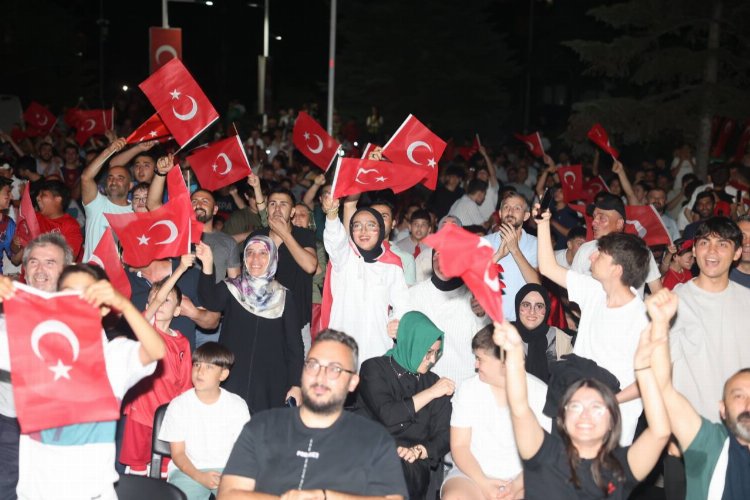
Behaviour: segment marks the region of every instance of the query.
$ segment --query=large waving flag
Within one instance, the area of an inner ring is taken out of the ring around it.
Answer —
[[[385,161],[351,158],[339,158],[336,172],[333,183],[332,194],[334,198],[340,198],[349,195],[371,191],[390,189],[395,193],[399,193],[420,183],[426,176],[431,174],[430,168],[418,165],[412,166],[398,164]]]
[[[539,132],[535,132],[528,135],[524,135],[515,133],[514,137],[524,143],[532,154],[536,157],[541,158],[545,154],[541,138]]]
[[[438,163],[446,147],[447,143],[435,134],[415,117],[410,114],[383,148],[382,153],[389,160],[394,163],[398,163],[408,166],[429,167],[429,172],[422,183],[429,189],[436,190],[438,175]]]
[[[89,263],[93,263],[101,267],[107,274],[111,283],[121,294],[130,299],[132,291],[128,278],[119,256],[113,234],[111,228],[107,227],[100,240],[89,259]]]
[[[248,177],[252,172],[251,168],[241,141],[238,134],[215,142],[186,157],[202,188],[210,191],[214,191]]]
[[[133,144],[148,141],[156,140],[161,143],[168,141],[171,137],[171,134],[166,126],[161,119],[157,112],[155,113],[128,136],[126,140],[128,144]]]
[[[327,171],[341,146],[338,142],[325,131],[321,125],[317,122],[307,113],[300,111],[295,122],[293,132],[293,143],[298,150],[314,164],[324,171]]]
[[[601,124],[595,123],[591,128],[587,134],[588,138],[604,151],[609,154],[615,159],[619,158],[619,152],[611,144],[607,132]]]

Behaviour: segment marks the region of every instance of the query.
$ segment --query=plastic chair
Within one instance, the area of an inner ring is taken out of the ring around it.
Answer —
[[[161,479],[161,474],[162,462],[164,457],[171,457],[171,452],[170,443],[165,441],[159,440],[158,437],[167,408],[169,404],[165,404],[156,409],[155,413],[152,436],[152,456],[149,475],[150,478]]]
[[[121,475],[119,481],[114,485],[118,500],[144,500],[148,499],[171,500],[187,500],[185,493],[175,486],[162,480],[149,477],[136,476],[132,475]]]

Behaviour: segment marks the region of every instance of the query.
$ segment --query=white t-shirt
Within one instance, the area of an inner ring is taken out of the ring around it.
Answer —
[[[571,265],[567,262],[567,258],[566,254],[568,249],[564,248],[566,249],[561,249],[554,252],[556,263],[565,269],[570,269]]]
[[[251,419],[247,405],[242,398],[222,388],[219,399],[212,404],[205,404],[197,397],[195,390],[191,388],[171,401],[165,414],[158,438],[168,442],[184,442],[186,455],[197,469],[224,469],[232,448],[244,425]],[[169,465],[169,472],[178,469],[173,461]]]
[[[712,422],[720,422],[719,403],[723,396],[723,385],[727,379],[740,369],[750,367],[750,344],[747,324],[750,308],[750,290],[730,281],[726,289],[721,292],[708,292],[698,287],[693,280],[676,286],[674,291],[679,297],[678,311],[670,333],[670,345],[673,364],[673,386],[685,396],[699,414]]]
[[[635,381],[633,366],[634,355],[637,348],[641,332],[648,324],[645,305],[637,295],[628,303],[620,307],[612,308],[607,306],[607,296],[600,282],[588,276],[570,270],[567,274],[567,287],[570,300],[579,304],[582,312],[574,351],[576,355],[590,359],[609,371],[619,380],[621,389],[625,389]],[[620,442],[623,446],[631,444],[638,419],[643,408],[641,400],[637,399],[620,405],[622,416],[622,436]]]
[[[454,202],[450,209],[448,214],[457,217],[461,222],[463,226],[474,225],[481,225],[488,220],[495,210],[498,199],[499,189],[499,185],[489,185],[486,192],[486,197],[480,206],[466,194]]]
[[[113,214],[132,213],[132,206],[129,204],[125,206],[117,205],[113,203],[103,194],[97,193],[96,198],[84,207],[86,217],[85,226],[85,231],[84,252],[82,261],[87,262],[92,254],[109,224],[104,214]]]
[[[590,259],[591,255],[598,250],[598,240],[593,240],[583,243],[575,255],[572,263],[569,269],[575,272],[591,276],[591,263]],[[645,282],[637,290],[639,297],[643,300],[645,293],[645,284],[661,279],[661,274],[651,251],[649,249],[649,270]]]
[[[480,465],[486,477],[507,480],[515,478],[523,469],[516,447],[509,407],[498,406],[490,385],[483,382],[476,375],[462,382],[452,401],[453,408],[450,427],[471,428],[470,450]],[[542,381],[530,374],[526,374],[529,404],[541,426],[549,432],[552,421],[542,413],[546,398],[547,386]]]
[[[24,434],[20,435],[18,499],[50,500],[94,498],[104,499],[117,499],[113,485],[119,477],[114,467],[116,458],[115,439],[116,421],[72,425],[44,431],[30,435]],[[141,364],[139,352],[140,343],[123,337],[119,337],[108,342],[104,338],[104,353],[107,375],[116,398],[121,401],[126,392],[139,381],[154,372],[157,363],[153,362],[145,366]]]

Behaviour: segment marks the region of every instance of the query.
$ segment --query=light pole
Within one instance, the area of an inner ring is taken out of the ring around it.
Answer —
[[[265,129],[267,127],[268,117],[265,104],[266,94],[267,70],[267,64],[269,56],[270,34],[270,0],[264,0],[263,44],[263,54],[258,59],[258,111],[262,116],[262,128]]]
[[[329,43],[329,60],[328,83],[327,129],[328,134],[333,135],[334,92],[335,82],[336,25],[337,0],[331,0],[330,24]]]

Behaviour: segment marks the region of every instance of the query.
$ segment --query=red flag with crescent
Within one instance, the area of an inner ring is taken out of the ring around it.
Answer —
[[[155,113],[126,138],[127,144],[132,144],[149,141],[156,140],[160,143],[168,141],[171,137],[171,133],[161,119],[157,112]]]
[[[446,224],[440,231],[425,238],[424,243],[437,251],[441,273],[449,277],[461,277],[485,311],[494,321],[503,322],[502,295],[503,284],[499,278],[500,267],[492,261],[494,251],[491,245],[479,236],[453,224]]]
[[[19,216],[16,234],[23,246],[27,245],[31,240],[42,234],[38,219],[30,196],[30,184],[27,183],[24,187],[24,191],[21,198]]]
[[[219,115],[201,88],[179,59],[173,58],[139,85],[142,90],[180,146],[183,146],[200,134],[219,118]]]
[[[170,200],[184,194],[186,198],[190,199],[191,197],[185,179],[183,178],[181,169],[178,163],[174,165],[167,175],[167,193]],[[193,209],[191,213],[191,243],[197,243],[200,241],[203,230],[203,223],[199,222]]]
[[[34,101],[33,100],[23,114],[23,117],[28,126],[27,129],[27,135],[31,136],[46,135],[50,133],[54,127],[57,121],[57,117],[44,106]]]
[[[626,222],[624,232],[636,235],[642,238],[649,247],[664,245],[671,245],[672,241],[666,228],[660,216],[656,210],[652,205],[635,206],[631,205],[625,205],[626,217]]]
[[[514,137],[522,142],[524,142],[527,147],[534,156],[540,158],[545,154],[541,138],[539,132],[535,132],[529,135],[514,134]]]
[[[448,144],[435,134],[415,117],[410,114],[384,146],[382,152],[385,157],[392,162],[411,167],[425,167],[429,169],[422,182],[428,189],[435,190],[437,185],[438,175],[438,164]]]
[[[210,191],[214,191],[248,177],[252,171],[239,136],[235,135],[215,142],[208,146],[188,156],[187,159],[202,188]]]
[[[149,33],[150,73],[153,73],[172,59],[182,59],[182,34],[180,28],[172,28],[150,27]]]
[[[619,152],[611,144],[607,132],[601,124],[595,123],[587,133],[587,137],[604,151],[609,154],[615,159],[619,158]]]
[[[335,158],[341,145],[323,129],[323,127],[308,114],[304,111],[300,111],[296,119],[293,130],[293,143],[296,148],[315,165],[326,172]]]
[[[409,166],[383,161],[352,158],[339,158],[337,167],[332,186],[332,194],[334,198],[341,198],[348,195],[386,189],[391,189],[395,193],[399,193],[420,183],[427,175],[431,175],[430,168],[421,165]]]
[[[593,202],[596,195],[602,192],[609,192],[609,188],[604,180],[601,176],[594,176],[585,183],[583,187],[586,200],[589,203]]]
[[[569,166],[559,166],[557,169],[557,173],[559,178],[564,199],[566,203],[586,198],[583,187],[583,173],[581,165],[571,165]]]
[[[118,253],[113,233],[110,227],[107,227],[99,242],[90,257],[89,262],[100,266],[107,274],[111,283],[121,294],[130,299],[132,292],[131,286]]]
[[[79,294],[70,292],[46,293],[15,282],[15,295],[4,302],[14,397],[21,431],[27,433],[79,423],[116,420],[119,416],[120,405],[113,392],[106,374],[103,343],[105,338],[102,329],[100,311],[80,298]]]
[[[103,135],[109,130],[114,129],[113,114],[113,109],[108,109],[78,110],[75,114],[75,121],[77,130],[76,137],[77,142],[82,145],[90,138],[95,135]]]
[[[144,267],[154,260],[180,256],[189,252],[190,243],[200,239],[201,231],[194,235],[196,225],[191,222],[191,217],[194,213],[190,200],[186,195],[182,194],[170,200],[160,208],[144,213],[104,214],[110,225],[117,236],[123,249],[122,261],[134,267]]]

